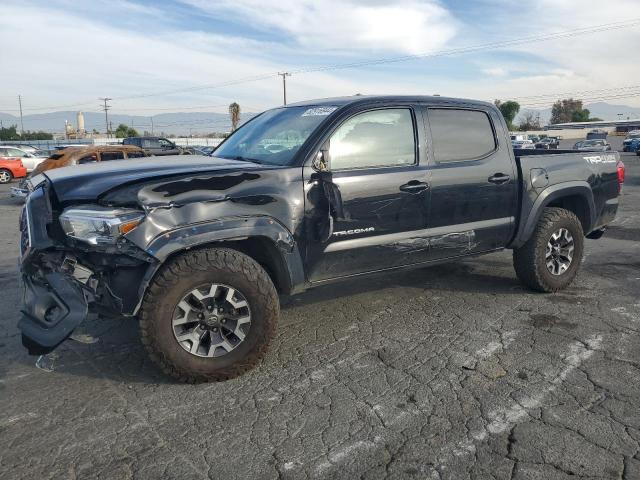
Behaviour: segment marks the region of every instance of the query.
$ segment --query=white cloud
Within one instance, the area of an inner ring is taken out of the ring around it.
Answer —
[[[501,67],[492,67],[488,68],[482,69],[482,71],[485,75],[493,77],[503,77],[507,75],[508,75],[509,71],[505,68]]]
[[[293,37],[298,44],[306,48],[320,50],[358,50],[396,52],[412,54],[433,52],[443,47],[456,33],[457,20],[436,0],[361,1],[351,0],[284,0],[276,1],[254,0],[220,0],[213,2],[206,0],[183,0],[188,4],[196,7],[207,13],[217,16],[224,14],[235,16],[255,28],[274,29]]]

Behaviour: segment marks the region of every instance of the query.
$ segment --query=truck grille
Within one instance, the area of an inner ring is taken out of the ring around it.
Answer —
[[[28,202],[26,202],[22,209],[19,222],[20,234],[20,254],[22,258],[25,255],[29,249],[31,245],[30,230],[29,226],[28,211]]]

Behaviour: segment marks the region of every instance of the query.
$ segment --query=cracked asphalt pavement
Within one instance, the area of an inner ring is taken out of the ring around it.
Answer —
[[[640,479],[640,157],[624,154],[627,172],[623,203],[616,222],[600,241],[586,241],[586,257],[576,281],[568,290],[552,295],[533,293],[517,283],[509,251],[450,264],[323,287],[284,301],[277,337],[263,363],[249,374],[221,384],[180,385],[163,376],[148,360],[139,340],[136,321],[123,319],[90,320],[84,329],[99,340],[94,345],[68,340],[46,361],[50,371],[38,368],[22,347],[16,326],[21,295],[17,280],[19,202],[7,198],[8,186],[0,186],[0,288],[0,477],[4,479],[149,479],[166,478],[195,479],[411,478],[430,479]]]

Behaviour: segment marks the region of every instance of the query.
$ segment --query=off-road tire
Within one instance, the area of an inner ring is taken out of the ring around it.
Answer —
[[[568,210],[556,207],[546,207],[543,212],[533,234],[523,246],[513,250],[513,262],[516,273],[520,281],[531,289],[541,292],[555,292],[565,288],[572,282],[576,275],[583,257],[584,243],[584,235],[581,223],[575,214]],[[547,244],[552,234],[561,228],[565,228],[571,233],[574,243],[573,259],[568,269],[559,275],[553,275],[546,266],[545,253]]]
[[[171,260],[161,268],[148,288],[141,307],[140,322],[141,340],[152,360],[167,374],[182,382],[194,383],[227,380],[238,376],[253,368],[264,356],[275,333],[280,310],[277,292],[268,274],[256,261],[241,252],[226,248],[208,248],[182,254]],[[252,313],[250,330],[243,342],[233,350],[222,356],[213,358],[198,357],[183,349],[174,336],[172,324],[173,311],[183,295],[190,290],[206,282],[213,283],[224,283],[240,290],[246,298]]]
[[[11,171],[7,169],[0,169],[0,173],[4,174],[0,178],[0,184],[5,184],[10,183],[13,178],[13,175]]]

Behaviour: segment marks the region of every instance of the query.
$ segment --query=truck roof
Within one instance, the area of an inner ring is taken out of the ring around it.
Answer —
[[[467,99],[437,96],[405,95],[356,95],[352,96],[338,97],[309,100],[287,104],[287,107],[312,106],[339,106],[354,105],[362,103],[409,102],[442,103],[451,104],[477,105],[488,106],[494,107],[491,103],[482,101]]]

